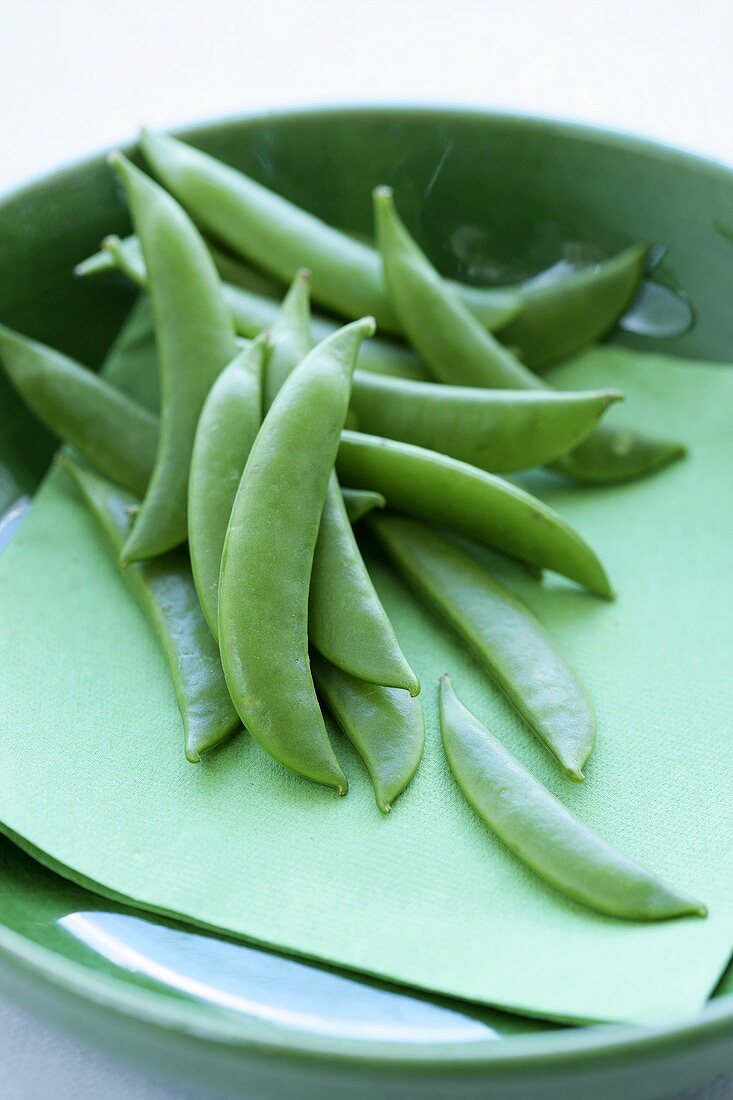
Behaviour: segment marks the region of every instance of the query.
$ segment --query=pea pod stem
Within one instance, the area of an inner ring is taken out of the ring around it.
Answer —
[[[233,507],[223,551],[219,590],[219,638],[224,670],[230,694],[245,726],[271,755],[299,775],[346,794],[347,782],[330,744],[310,673],[308,645],[308,602],[313,556],[341,430],[348,408],[352,375],[360,342],[375,329],[370,318],[349,325],[316,347],[287,379],[266,416],[249,455]]]
[[[357,488],[367,488],[382,493],[389,508],[420,520],[437,524],[477,539],[520,561],[557,572],[575,581],[602,598],[613,598],[613,591],[602,565],[589,545],[551,508],[509,482],[445,455],[412,445],[352,431],[343,431],[336,468],[343,482]]]
[[[635,921],[657,921],[689,916],[707,916],[707,908],[698,902],[687,899],[621,853],[582,823],[523,767],[457,698],[448,676],[441,677],[440,716],[443,745],[452,772],[461,791],[481,818],[519,859],[566,896],[604,915]]]
[[[196,228],[174,199],[120,154],[113,154],[110,159],[125,188],[148,271],[161,375],[162,404],[159,447],[151,479],[131,533],[123,550],[125,564],[164,552],[185,540],[187,533],[187,500],[188,474],[196,426],[205,397],[220,372],[235,354],[234,334],[215,267]]]
[[[406,691],[365,682],[339,669],[317,653],[312,653],[311,667],[318,692],[364,762],[372,782],[378,807],[384,813],[389,813],[395,800],[407,787],[417,771],[423,752],[425,735],[423,714],[419,699],[411,697]]]
[[[221,743],[240,727],[239,719],[229,697],[216,644],[203,617],[187,557],[183,551],[175,550],[148,562],[135,564],[123,571],[126,582],[149,620],[167,660],[184,728],[185,754],[190,762],[199,762],[202,753]],[[117,558],[130,527],[130,511],[139,505],[138,499],[81,464],[67,453],[62,452],[60,459],[64,469],[72,478]]]
[[[389,560],[406,582],[456,633],[475,655],[508,700],[571,778],[582,781],[584,766],[592,750],[596,735],[596,718],[589,696],[545,629],[523,603],[459,547],[425,525],[391,514],[372,516],[368,522]]]

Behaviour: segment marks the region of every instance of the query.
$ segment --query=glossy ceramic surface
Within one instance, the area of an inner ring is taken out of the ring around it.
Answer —
[[[646,1031],[627,1028],[564,1028],[416,994],[200,933],[108,903],[54,875],[6,840],[0,840],[0,972],[16,995],[119,1053],[201,1085],[208,1095],[268,1096],[445,1096],[534,1097],[662,1098],[692,1085],[708,1088],[694,1096],[727,1096],[724,1074],[733,1070],[733,1001],[724,995],[697,1019]],[[383,109],[314,112],[238,120],[201,128],[186,136],[336,224],[361,235],[370,229],[370,187],[382,181],[398,186],[411,228],[446,272],[471,281],[513,281],[552,268],[563,254],[609,253],[635,239],[654,241],[667,249],[653,276],[666,290],[649,287],[617,338],[651,348],[723,361],[733,346],[733,172],[645,143],[553,123],[458,112]],[[81,282],[70,271],[109,232],[126,230],[125,209],[101,157],[41,180],[0,203],[0,319],[97,365],[133,299],[123,281]],[[0,374],[0,550],[22,520],[24,503],[46,466],[54,445],[12,396]]]

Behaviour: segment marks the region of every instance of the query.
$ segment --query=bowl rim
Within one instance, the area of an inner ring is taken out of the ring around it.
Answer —
[[[161,992],[127,984],[60,955],[0,923],[0,958],[26,975],[109,1012],[205,1043],[262,1054],[350,1066],[450,1069],[452,1073],[477,1070],[534,1071],[587,1064],[602,1059],[625,1061],[634,1056],[652,1056],[733,1037],[733,995],[710,1001],[697,1013],[649,1024],[598,1024],[499,1039],[490,1039],[446,1045],[324,1036],[217,1010],[202,1002],[177,1001]],[[216,129],[235,129],[246,124],[283,120],[398,115],[435,120],[454,117],[481,120],[500,128],[550,129],[560,136],[649,156],[660,162],[691,166],[704,173],[733,183],[733,164],[624,131],[544,115],[450,105],[393,102],[277,108],[216,117],[172,128],[170,132],[192,142]],[[0,209],[48,185],[58,185],[106,157],[108,150],[99,150],[0,191]],[[135,141],[123,144],[125,152],[135,151]]]

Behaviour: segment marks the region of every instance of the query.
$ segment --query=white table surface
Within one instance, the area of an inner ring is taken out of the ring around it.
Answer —
[[[553,115],[643,134],[733,163],[733,67],[730,62],[733,12],[730,0],[443,0],[0,0],[0,100],[4,134],[0,192],[66,161],[132,137],[141,122],[163,126],[272,107],[309,104],[382,102],[466,104]],[[10,1100],[201,1100],[97,1054],[78,1037],[64,1036],[10,1003],[0,992],[0,1096]]]

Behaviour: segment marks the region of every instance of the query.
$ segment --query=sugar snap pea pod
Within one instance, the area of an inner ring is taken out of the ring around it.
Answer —
[[[280,302],[258,291],[256,287],[237,286],[224,282],[223,291],[237,334],[251,339],[264,329],[275,326],[280,310]],[[413,350],[397,343],[375,338],[362,345],[359,360],[360,368],[374,373],[421,380],[428,380],[431,376]],[[103,253],[107,255],[111,266],[122,272],[142,289],[146,288],[147,275],[143,258],[135,237],[121,240],[112,236],[105,239]],[[336,322],[314,313],[311,318],[313,338],[319,343],[339,327]],[[89,259],[89,274],[101,269],[91,262],[96,256]],[[221,273],[227,269],[212,251]],[[86,274],[86,262],[75,269],[78,273]]]
[[[600,424],[591,435],[574,450],[555,460],[552,464],[553,470],[572,479],[588,484],[616,484],[646,476],[684,457],[687,449],[679,443],[645,436],[633,431],[608,424]]]
[[[503,389],[536,389],[544,384],[487,332],[483,331],[448,284],[441,279],[410,237],[396,213],[389,188],[378,188],[375,193],[375,215],[387,282],[396,310],[409,332],[410,339],[437,377],[444,381]],[[565,456],[554,466],[557,472],[587,483],[615,483],[646,475],[679,457],[682,451],[677,445],[648,439],[628,430],[603,425],[582,444],[578,453]]]
[[[631,303],[643,277],[649,250],[647,245],[635,244],[597,266],[566,275],[550,283],[539,282],[526,284],[520,291],[523,308],[502,330],[502,342],[516,346],[521,360],[535,370],[562,358],[566,358],[607,335]]]
[[[156,418],[97,375],[59,352],[19,334],[4,326],[0,326],[0,359],[13,386],[35,414],[51,431],[73,447],[88,461],[113,480],[138,494],[145,493],[156,451],[158,430]]]
[[[216,644],[201,612],[187,556],[183,550],[178,549],[149,561],[133,565],[124,571],[124,577],[148,618],[160,642],[170,669],[174,688],[184,727],[186,758],[192,762],[198,762],[201,754],[219,744],[240,727],[239,719],[229,697]],[[139,502],[136,498],[102,478],[66,453],[62,453],[61,460],[65,470],[71,475],[117,557],[129,530],[130,512]]]
[[[222,661],[230,693],[245,726],[271,755],[298,774],[346,793],[347,782],[329,742],[310,673],[308,646],[308,602],[313,556],[341,429],[348,409],[352,375],[361,340],[375,329],[371,317],[350,324],[316,347],[289,377],[268,412],[252,448],[236,496],[225,541],[219,585],[219,636]]]
[[[364,762],[373,784],[377,805],[384,814],[390,812],[393,802],[407,787],[417,771],[423,752],[425,735],[423,714],[419,699],[411,697],[407,692],[362,681],[335,667],[317,653],[313,653],[311,667],[317,691]]]
[[[587,693],[544,628],[525,605],[460,548],[426,526],[398,515],[374,515],[368,523],[394,567],[409,585],[457,633],[483,665],[509,701],[572,779],[583,780],[582,769],[592,750],[596,735],[596,717]]]
[[[159,446],[151,480],[122,557],[126,563],[160,554],[185,540],[187,532],[186,508],[189,465],[197,422],[205,397],[216,378],[235,353],[234,333],[216,270],[203,242],[187,215],[165,191],[131,164],[122,154],[114,154],[110,160],[124,185],[150,277],[150,296],[154,315],[161,377],[162,405]]]
[[[380,602],[360,553],[336,478],[334,473],[330,479],[313,560],[309,606],[309,632],[311,643],[336,666],[367,681],[407,690],[414,694],[420,691],[419,683],[401,651],[393,627]],[[312,346],[309,304],[309,282],[307,272],[300,271],[296,276],[271,331],[271,350],[267,358],[265,393],[267,403],[275,398],[281,387]]]
[[[707,916],[706,906],[683,897],[632,860],[628,859],[586,826],[526,770],[457,698],[448,676],[441,677],[440,716],[443,745],[452,772],[461,791],[477,813],[518,858],[566,896],[602,914],[635,921],[655,921],[687,916]]]
[[[401,327],[435,377],[441,382],[467,386],[515,389],[540,387],[541,383],[514,355],[491,335],[464,303],[458,293],[438,273],[411,237],[396,212],[391,187],[377,187],[373,193],[376,235],[389,297]]]
[[[571,450],[593,430],[602,414],[621,394],[611,390],[569,392],[494,390],[402,380],[357,371],[354,379],[351,408],[356,414],[359,430],[401,440],[447,454],[493,472],[515,471],[547,463]]]
[[[131,398],[137,405],[141,405],[157,418],[160,410],[160,383],[153,317],[148,295],[140,295],[136,300],[105,358],[102,373],[106,381]]]
[[[169,136],[143,131],[140,142],[146,158],[160,180],[178,198],[202,227],[230,249],[283,281],[291,280],[296,270],[305,264],[312,273],[314,299],[345,317],[373,314],[380,328],[390,333],[400,330],[384,291],[379,260],[373,248],[336,229],[225,164]],[[494,328],[505,323],[519,310],[517,292],[488,288],[471,292],[471,301],[481,309],[482,322]]]
[[[375,509],[383,509],[386,503],[384,497],[378,493],[366,490],[359,490],[348,488],[342,488],[341,491],[349,520],[353,526],[363,518]]]
[[[285,382],[295,368],[310,353],[314,342],[311,323],[309,273],[306,269],[299,269],[279,308],[271,328],[270,333],[264,384],[264,408],[269,408]]]
[[[262,375],[267,342],[266,334],[262,334],[251,345],[239,352],[214,383],[204,403],[196,431],[191,461],[188,498],[188,517],[189,549],[194,580],[205,618],[216,638],[218,633],[218,588],[223,546],[233,504],[246,461],[261,423],[262,411]]]
[[[560,573],[604,598],[612,598],[613,593],[602,565],[589,545],[551,508],[513,484],[461,461],[414,445],[344,430],[337,458],[337,472],[344,483],[357,488],[369,488],[384,495],[388,507],[417,519],[438,524],[474,538],[519,561]]]

